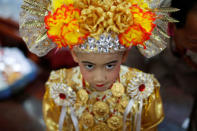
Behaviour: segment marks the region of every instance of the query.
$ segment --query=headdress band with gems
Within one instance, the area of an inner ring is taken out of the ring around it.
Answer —
[[[166,38],[168,38],[167,31],[167,26],[168,22],[179,22],[167,15],[168,13],[178,11],[176,8],[162,7],[160,0],[23,0],[23,2],[20,20],[20,33],[30,50],[31,51],[39,56],[42,56],[46,54],[52,49],[56,47],[64,47],[75,48],[81,51],[90,52],[107,53],[117,51],[121,51],[131,47],[132,46],[137,46],[140,52],[147,57],[151,57],[162,51],[166,46]]]

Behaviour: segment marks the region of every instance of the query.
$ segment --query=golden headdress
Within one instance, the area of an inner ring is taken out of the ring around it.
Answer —
[[[46,54],[52,49],[56,47],[59,48],[64,47],[75,48],[80,51],[90,52],[107,53],[117,51],[122,51],[136,45],[142,54],[147,57],[151,57],[162,51],[166,46],[166,38],[168,38],[167,31],[167,26],[168,22],[176,22],[178,21],[168,16],[168,13],[178,11],[176,8],[164,7],[160,7],[160,0],[24,0],[22,7],[21,5],[22,10],[20,16],[20,33],[30,50],[31,51],[39,56],[42,56]]]

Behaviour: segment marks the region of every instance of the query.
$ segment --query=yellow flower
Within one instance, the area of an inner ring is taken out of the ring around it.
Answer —
[[[63,5],[68,5],[73,4],[73,0],[52,0],[52,11],[54,12]]]
[[[132,25],[123,33],[119,34],[120,43],[125,46],[128,47],[133,46],[131,45],[136,45],[140,44],[144,46],[144,42],[150,39],[150,37],[151,33],[155,26],[155,24],[153,23],[155,20],[155,14],[149,11],[144,10],[142,9],[137,5],[133,5],[130,9],[130,10],[133,15],[133,25]]]
[[[47,33],[48,37],[52,39],[58,46],[58,47],[67,46],[71,47],[74,45],[82,43],[87,36],[88,35],[80,33],[79,28],[79,18],[80,12],[79,10],[74,8],[72,5],[66,6],[67,5],[62,5],[61,7],[56,10],[52,15],[49,11],[49,13],[45,18],[45,24],[47,29],[48,29]]]
[[[143,0],[129,0],[132,5],[137,5],[141,8],[146,9],[148,8],[148,3]]]

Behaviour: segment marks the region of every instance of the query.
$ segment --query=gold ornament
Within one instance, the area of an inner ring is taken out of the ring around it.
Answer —
[[[107,99],[108,104],[114,108],[116,105],[116,99],[113,97],[111,97]]]
[[[96,117],[105,117],[109,112],[109,106],[105,103],[101,101],[96,102],[93,106],[93,113],[94,113]]]
[[[85,91],[87,90],[81,89],[77,92],[77,96],[79,97],[77,97],[79,101],[85,104],[87,102],[88,98],[88,93]]]
[[[98,123],[95,127],[94,125],[93,131],[110,131],[110,130],[106,124],[102,122],[100,123]]]
[[[89,6],[87,9],[83,9],[81,12],[81,20],[82,20],[80,24],[81,29],[80,30],[81,32],[86,33],[90,32],[91,33],[90,36],[97,36],[103,32],[104,31],[103,26],[103,22],[101,21],[104,21],[105,16],[104,12],[102,8],[93,6]]]
[[[127,28],[133,24],[133,17],[130,11],[131,4],[129,1],[117,0],[90,0],[86,1],[82,0],[77,0],[74,5],[75,5],[75,7],[82,10],[80,18],[81,18],[80,27],[80,32],[85,33],[90,33],[90,36],[93,37],[97,38],[105,31],[110,32],[108,31],[112,31],[116,33],[123,33]]]
[[[82,103],[78,102],[77,101],[74,105],[75,109],[79,109],[82,105]]]
[[[113,96],[117,97],[121,97],[124,93],[124,87],[121,83],[117,82],[115,83],[114,83],[111,89],[111,91],[113,95]]]
[[[114,116],[110,117],[107,121],[108,127],[110,127],[110,128],[115,130],[121,128],[123,123],[122,124],[122,119],[120,117],[116,116]]]
[[[110,12],[106,13],[108,27],[107,26],[107,31],[110,31],[122,33],[130,26],[133,24],[133,17],[130,11],[130,10],[127,9],[131,7],[131,4],[127,2],[124,2],[122,3],[117,6],[111,6]]]
[[[118,111],[122,113],[124,113],[126,106],[127,108],[128,102],[129,102],[127,98],[122,98],[124,99],[121,99],[119,104],[118,105]]]
[[[83,113],[81,117],[82,123],[84,125],[88,127],[92,127],[94,124],[94,120],[93,115],[88,112],[84,112],[86,113]]]

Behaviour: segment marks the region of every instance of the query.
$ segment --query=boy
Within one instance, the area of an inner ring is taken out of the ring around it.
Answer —
[[[138,131],[142,130],[149,131],[153,131],[157,129],[157,125],[163,120],[163,109],[159,91],[159,83],[152,75],[144,73],[136,69],[126,67],[120,65],[125,61],[128,49],[133,45],[137,45],[141,52],[148,57],[155,55],[166,45],[162,45],[163,39],[160,35],[166,35],[161,26],[156,24],[168,21],[174,19],[167,17],[166,12],[176,11],[178,9],[170,8],[156,8],[158,5],[153,6],[156,1],[147,2],[132,0],[73,0],[54,0],[50,1],[46,0],[31,2],[26,0],[22,7],[23,9],[21,16],[21,34],[26,42],[31,51],[41,56],[45,54],[55,46],[51,41],[57,44],[58,47],[67,46],[71,48],[73,58],[80,66],[69,69],[61,69],[56,71],[52,71],[49,79],[46,84],[46,92],[43,101],[43,109],[44,119],[48,130],[77,130],[108,131],[112,130],[121,131],[134,130]],[[32,24],[36,27],[32,30]],[[44,24],[44,29],[41,25]]]

